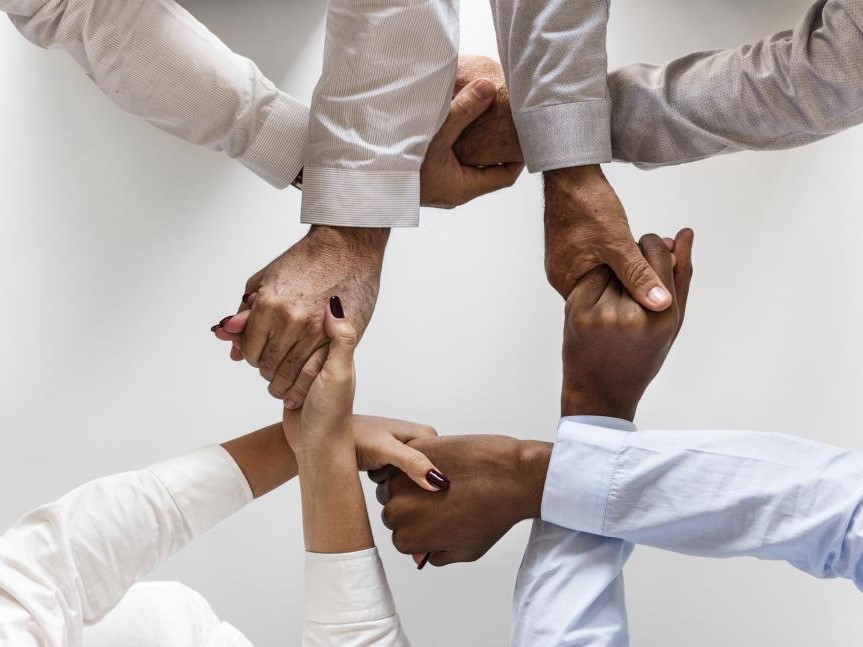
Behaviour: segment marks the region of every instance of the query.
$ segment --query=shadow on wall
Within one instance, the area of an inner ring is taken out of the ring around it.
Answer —
[[[233,0],[178,0],[180,4],[221,38],[235,51],[255,61],[263,72],[278,85],[285,79],[294,63],[301,58],[308,45],[309,38],[324,19],[327,8],[326,0],[255,0],[251,2],[237,2]],[[291,93],[290,88],[282,88]]]

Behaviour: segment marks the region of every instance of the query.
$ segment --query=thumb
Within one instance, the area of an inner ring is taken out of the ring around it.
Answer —
[[[649,310],[658,312],[666,310],[672,303],[671,294],[657,274],[645,258],[634,240],[630,240],[627,244],[613,252],[606,262],[612,269],[620,281],[632,297],[644,307]]]
[[[380,458],[405,473],[416,485],[427,491],[434,492],[448,489],[450,485],[449,481],[423,453],[401,442],[390,436],[385,448],[385,455]]]
[[[354,327],[346,317],[342,303],[338,296],[331,296],[329,303],[329,308],[325,316],[325,330],[330,340],[330,347],[325,366],[338,370],[351,370],[353,365],[353,354],[358,342],[358,336]]]
[[[463,88],[452,101],[450,111],[443,125],[435,138],[437,144],[444,149],[450,149],[464,130],[489,109],[493,102],[496,92],[494,84],[490,80],[481,78],[473,81]]]

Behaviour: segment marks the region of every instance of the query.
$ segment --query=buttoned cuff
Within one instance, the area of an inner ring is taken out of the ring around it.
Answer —
[[[312,622],[326,624],[346,624],[366,622],[389,617],[395,615],[395,606],[376,547],[361,551],[341,554],[306,553],[305,577],[306,603],[306,620]]]
[[[303,195],[301,217],[302,223],[334,226],[357,227],[413,227],[419,225],[420,173],[411,171],[375,171],[318,167],[306,167],[303,172]]]
[[[241,509],[253,500],[253,494],[244,475],[237,464],[226,450],[218,445],[211,445],[157,464],[148,469],[160,480],[174,500],[193,536],[201,534]]]
[[[528,170],[533,173],[565,168],[610,162],[612,158],[610,119],[611,103],[606,100],[593,100],[528,109],[514,113],[513,117]]]
[[[237,158],[250,170],[277,188],[285,188],[293,182],[303,167],[309,117],[309,112],[307,107],[284,93],[280,93],[278,98],[270,105],[268,114],[261,128],[242,156]]]
[[[632,423],[623,420],[590,416],[565,417],[560,422],[547,473],[541,508],[541,518],[545,521],[573,530],[603,535],[608,497],[619,453],[626,443],[629,434],[636,430]]]

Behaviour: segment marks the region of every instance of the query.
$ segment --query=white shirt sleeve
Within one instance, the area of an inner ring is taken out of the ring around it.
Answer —
[[[531,173],[611,161],[611,104],[608,97],[606,37],[609,8],[609,0],[546,0],[490,0],[496,26],[500,58],[509,88],[513,117],[527,166]]]
[[[146,469],[95,480],[73,491],[57,501],[28,513],[0,538],[0,644],[21,647],[80,647],[83,625],[97,622],[119,602],[130,586],[195,537],[246,505],[253,497],[245,478],[229,454],[219,446],[210,446]]]
[[[293,182],[302,167],[308,122],[308,108],[279,90],[260,72],[253,62],[234,53],[174,0],[0,0],[0,10],[7,12],[18,30],[31,41],[45,48],[58,48],[68,52],[102,91],[121,108],[182,139],[226,153],[275,186],[284,187]]]
[[[375,547],[367,550],[343,554],[306,553],[306,568],[305,572],[306,602],[303,647],[364,647],[372,644],[378,647],[408,647],[409,643],[403,631],[380,558]]]
[[[863,591],[863,453],[836,448],[788,435],[740,431],[644,431],[633,433],[585,425],[573,420],[564,420],[559,430],[547,476],[542,505],[542,518],[558,525],[692,555],[711,557],[749,556],[786,562],[817,577],[840,577],[850,579]]]
[[[516,583],[511,646],[516,647],[627,647],[629,639],[622,570],[633,550],[632,544],[622,540],[603,537],[585,532],[577,532],[540,520],[535,520]],[[621,426],[620,422],[605,418],[591,418],[592,422],[633,430],[632,425]]]
[[[325,225],[374,227],[417,226],[419,214],[419,171],[429,143],[445,118],[453,91],[458,49],[458,27],[457,0],[331,0],[327,22],[323,71],[312,100],[303,182],[302,222]]]

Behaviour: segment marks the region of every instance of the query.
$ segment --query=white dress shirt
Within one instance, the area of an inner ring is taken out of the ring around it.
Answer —
[[[23,647],[95,647],[137,644],[156,647],[249,647],[249,643],[234,627],[220,621],[201,597],[178,584],[138,584],[124,600],[128,589],[189,541],[252,501],[252,493],[239,467],[222,447],[210,446],[146,469],[94,480],[52,503],[28,513],[0,538],[0,646]],[[407,646],[376,549],[341,555],[306,554],[307,594],[303,645],[356,647],[372,644],[393,647]]]
[[[692,555],[719,558],[745,556],[784,561],[816,577],[839,577],[849,579],[863,591],[863,454],[788,435],[742,431],[642,431],[637,433],[582,424],[576,419],[565,419],[561,424],[549,468],[542,503],[542,519],[560,526]]]
[[[0,0],[0,5],[23,35],[41,47],[65,49],[104,93],[120,107],[185,140],[227,153],[277,187],[289,186],[305,163],[303,220],[312,224],[387,226],[418,224],[419,170],[427,146],[445,116],[452,89],[457,55],[458,24],[455,0],[393,0],[331,1],[327,25],[326,58],[311,110],[278,89],[248,60],[234,53],[173,0]]]

